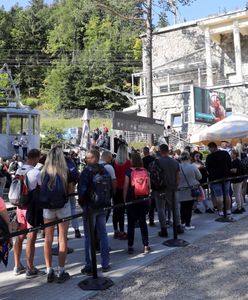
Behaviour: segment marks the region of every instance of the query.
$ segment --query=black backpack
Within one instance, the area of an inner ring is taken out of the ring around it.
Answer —
[[[111,177],[104,167],[104,166],[99,164],[94,168],[90,171],[91,175],[91,185],[89,191],[89,206],[95,209],[103,208],[108,207],[111,205],[112,192],[112,181]]]
[[[159,191],[164,190],[166,187],[166,181],[164,173],[162,168],[158,159],[156,159],[150,163],[148,167],[148,170],[150,174],[150,178],[151,186],[152,190]]]

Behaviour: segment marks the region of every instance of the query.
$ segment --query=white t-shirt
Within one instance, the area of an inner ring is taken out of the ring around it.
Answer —
[[[28,183],[28,187],[30,191],[34,190],[37,186],[38,184],[40,187],[41,183],[41,173],[39,169],[35,168],[34,167],[30,165],[25,164],[18,170],[21,170],[23,172],[25,170],[30,169],[27,173]]]
[[[111,177],[112,180],[115,180],[116,178],[115,171],[112,165],[108,164],[105,163],[107,162],[105,162],[101,160],[100,159],[99,164],[104,164],[104,167],[107,172],[108,172]]]

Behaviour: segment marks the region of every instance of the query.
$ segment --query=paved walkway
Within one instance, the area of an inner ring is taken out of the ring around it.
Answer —
[[[218,230],[222,230],[219,232],[228,232],[228,228],[237,226],[243,229],[242,233],[243,237],[237,239],[235,243],[240,243],[244,236],[248,223],[244,229],[239,221],[233,224],[215,222],[216,215],[203,214],[201,215],[194,215],[192,224],[196,226],[196,230],[189,231],[179,237],[193,244],[183,249],[168,248],[161,243],[166,239],[159,238],[157,234],[159,229],[158,222],[156,227],[149,228],[150,244],[152,248],[152,253],[144,255],[142,252],[143,248],[141,241],[139,229],[136,229],[135,249],[135,253],[131,256],[127,254],[127,241],[113,240],[113,234],[112,225],[108,222],[108,228],[111,251],[111,265],[112,269],[109,273],[102,275],[100,265],[99,266],[99,276],[106,276],[111,278],[115,282],[115,286],[106,292],[101,292],[95,299],[110,299],[109,292],[112,298],[125,299],[140,299],[141,295],[136,294],[136,297],[131,297],[133,288],[137,292],[140,282],[139,276],[143,273],[143,268],[147,266],[151,265],[149,272],[145,271],[149,279],[154,285],[151,291],[154,291],[157,285],[155,277],[156,273],[167,275],[166,274],[171,271],[163,265],[159,266],[165,260],[172,263],[171,272],[173,273],[173,266],[182,270],[187,270],[188,259],[190,256],[191,262],[201,262],[205,256],[212,252],[212,242],[207,243],[207,253],[201,253],[202,257],[197,255],[195,251],[198,247],[198,241],[207,235],[212,234],[213,240],[217,245],[219,234],[214,234]],[[74,248],[74,252],[68,256],[66,268],[73,277],[68,281],[61,285],[55,283],[49,284],[46,283],[46,276],[30,280],[25,280],[25,275],[21,275],[16,277],[12,274],[13,264],[13,251],[9,259],[9,264],[7,270],[0,264],[0,299],[9,300],[15,300],[28,299],[32,297],[33,300],[50,299],[58,300],[63,299],[87,299],[96,295],[95,291],[83,291],[76,285],[86,277],[80,273],[84,260],[84,246],[83,239],[74,239],[73,229],[70,229],[69,236],[69,246]],[[36,266],[41,269],[45,269],[43,254],[43,239],[38,239],[35,260]],[[206,286],[213,281],[208,277],[213,275],[210,268],[208,259],[206,265],[206,270],[202,270],[202,279],[206,280]],[[224,247],[220,252],[219,257],[213,265],[221,269],[223,262],[227,267],[230,262],[224,262],[224,258],[222,258],[222,252],[226,252]],[[142,298],[150,299],[154,297],[157,299],[164,299],[165,292],[163,287],[159,286],[162,294],[155,294],[151,297],[146,296],[146,294],[142,293]],[[192,278],[186,287],[198,286],[201,279],[200,275],[196,278]],[[176,281],[166,279],[166,283],[171,283],[169,286],[166,284],[168,290],[173,290],[173,286],[177,286],[177,279],[172,276]],[[186,260],[182,259],[178,262],[177,260],[181,253],[187,253]],[[248,216],[248,212],[234,217],[238,219]],[[211,298],[187,297],[183,299],[214,299]],[[233,279],[238,280],[239,273],[233,275]],[[121,289],[123,287],[121,294],[112,294]],[[54,257],[54,265],[57,266],[57,257]],[[153,266],[158,266],[155,273],[152,270]],[[231,256],[236,256],[235,247]],[[169,230],[170,237],[172,237],[172,229]],[[228,244],[227,240],[224,244],[225,248]],[[171,299],[180,299],[176,297],[170,298]],[[130,285],[130,277],[133,283]],[[236,298],[239,299],[248,299],[248,295],[247,298]],[[216,299],[226,299],[217,297]],[[160,260],[159,264],[155,263]],[[244,251],[243,255],[247,255]],[[142,289],[138,292],[141,293]]]

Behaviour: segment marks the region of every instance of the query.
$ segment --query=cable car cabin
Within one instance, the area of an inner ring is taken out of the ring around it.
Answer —
[[[28,145],[27,146],[28,150],[35,148],[40,149],[40,113],[27,107],[18,108],[4,107],[0,107],[0,157],[7,158],[11,157],[15,154],[14,147],[13,143],[16,137],[20,140],[24,132],[26,133],[26,137],[28,141]],[[20,154],[22,152],[20,147]]]

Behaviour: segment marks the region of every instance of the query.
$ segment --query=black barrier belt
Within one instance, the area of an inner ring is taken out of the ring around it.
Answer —
[[[0,237],[0,242],[10,239],[10,238],[29,233],[44,229],[48,227],[56,225],[60,223],[66,222],[76,218],[83,217],[86,213],[87,212],[84,212],[77,214],[60,219],[57,220],[49,223],[28,229],[18,231],[10,233],[10,234],[3,237]],[[124,207],[148,201],[152,197],[148,197],[135,199],[135,201],[132,201],[110,206],[103,209],[105,211],[110,210],[116,208]],[[218,183],[223,182],[230,181],[234,179],[247,179],[248,175],[244,175],[240,176],[234,177],[229,177],[222,179],[216,180],[209,182],[204,183],[196,186],[208,185],[214,183]],[[178,189],[173,191],[182,191],[190,189],[192,187],[188,187],[186,188]],[[73,193],[68,195],[68,197],[78,195],[78,193]],[[100,210],[94,209],[93,208],[93,213],[96,213]],[[7,210],[12,210],[16,208],[17,207],[12,207]],[[165,193],[160,193],[160,196],[165,195]]]

